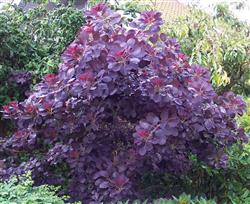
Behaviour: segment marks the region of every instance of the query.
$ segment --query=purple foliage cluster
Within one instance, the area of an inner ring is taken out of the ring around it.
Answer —
[[[160,173],[166,172],[179,175],[188,171],[191,166],[190,156],[194,155],[201,161],[218,168],[225,168],[227,159],[225,148],[237,142],[245,142],[247,138],[243,130],[238,129],[235,120],[236,115],[242,114],[245,106],[241,98],[230,92],[220,96],[215,93],[210,83],[210,76],[208,70],[196,65],[190,65],[185,55],[180,51],[180,47],[176,40],[168,38],[165,34],[160,32],[162,21],[160,13],[151,11],[144,13],[128,26],[123,22],[120,15],[114,12],[104,4],[99,4],[87,12],[88,23],[81,28],[77,37],[65,51],[62,56],[58,74],[47,74],[41,83],[37,84],[33,93],[24,102],[18,103],[13,102],[4,108],[5,117],[13,120],[18,128],[15,134],[5,142],[2,148],[8,149],[10,155],[5,161],[6,168],[1,171],[3,175],[22,172],[29,169],[33,170],[35,178],[38,182],[58,183],[62,184],[67,181],[67,189],[74,200],[81,200],[85,203],[95,203],[115,201],[125,199],[142,197],[140,181],[145,172]],[[19,164],[16,155],[27,153],[31,159]],[[54,169],[65,169],[60,173]]]
[[[32,73],[27,71],[15,71],[11,73],[8,79],[8,82],[11,84],[15,84],[20,86],[29,85],[31,83],[32,79]]]

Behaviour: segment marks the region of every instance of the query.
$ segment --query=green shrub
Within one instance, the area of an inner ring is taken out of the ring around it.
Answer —
[[[221,198],[223,198],[224,203],[230,203],[237,204],[239,203],[246,204],[250,203],[250,186],[249,182],[250,176],[250,143],[247,144],[243,146],[245,147],[240,147],[236,146],[228,151],[229,153],[229,167],[223,172],[221,172],[217,173],[218,177],[218,180],[222,180],[220,188],[224,190],[223,194],[221,194]]]
[[[10,83],[8,80],[9,75],[17,70],[30,71],[33,76],[33,85],[42,76],[47,73],[56,71],[57,68],[60,61],[60,55],[64,48],[72,41],[84,19],[81,12],[71,7],[60,7],[52,11],[46,11],[44,4],[36,8],[26,12],[18,8],[11,6],[6,7],[0,14],[0,60],[0,105],[4,104],[11,100],[22,100],[24,96],[24,92],[30,87],[26,87],[25,90],[20,90],[20,84]]]
[[[0,203],[3,204],[64,204],[65,202],[66,197],[59,198],[56,194],[58,188],[46,185],[44,185],[37,187],[33,187],[33,182],[31,178],[31,174],[29,172],[27,175],[20,177],[12,177],[9,181],[3,182],[0,183]]]
[[[250,38],[248,32],[249,28],[246,24],[238,22],[229,11],[222,13],[220,6],[217,11],[217,15],[213,17],[200,10],[193,9],[188,16],[183,17],[179,19],[166,24],[166,32],[169,36],[176,37],[180,43],[183,51],[190,57],[190,62],[200,64],[211,69],[212,73],[212,80],[215,87],[222,92],[230,90],[236,91],[238,93],[250,94],[250,57],[249,53],[250,49]]]

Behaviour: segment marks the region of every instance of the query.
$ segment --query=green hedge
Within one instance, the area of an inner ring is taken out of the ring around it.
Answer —
[[[7,81],[10,74],[18,70],[29,71],[33,74],[32,84],[35,84],[44,74],[56,71],[57,68],[60,61],[60,54],[64,49],[74,38],[79,28],[84,22],[82,12],[70,7],[60,7],[52,11],[47,11],[44,4],[38,7],[39,8],[32,9],[26,12],[18,8],[11,6],[6,7],[0,14],[0,77],[0,105],[5,104],[11,100],[22,100],[24,97],[24,92],[30,87],[25,87],[25,90],[20,89],[20,85]]]

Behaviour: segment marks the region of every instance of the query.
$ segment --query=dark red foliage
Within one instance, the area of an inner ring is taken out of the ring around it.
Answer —
[[[99,4],[87,12],[88,23],[83,26],[75,40],[64,52],[58,74],[49,74],[45,76],[43,81],[36,86],[34,92],[23,102],[3,107],[5,116],[15,122],[18,131],[1,147],[11,150],[5,162],[6,167],[4,176],[13,173],[20,173],[31,168],[37,183],[67,184],[68,193],[76,200],[81,200],[85,203],[96,203],[107,202],[133,198],[143,198],[140,182],[146,171],[154,174],[163,173],[182,174],[188,171],[191,166],[190,156],[195,155],[200,161],[218,168],[226,167],[227,158],[225,148],[237,142],[244,142],[246,138],[244,132],[238,129],[235,120],[236,115],[242,114],[245,106],[241,98],[229,92],[219,97],[214,91],[210,83],[210,76],[208,70],[196,65],[190,65],[175,39],[171,39],[159,31],[162,20],[159,12],[145,12],[128,27],[124,26],[121,17],[103,4]],[[16,158],[17,151],[26,152],[30,157],[29,161],[21,163]]]

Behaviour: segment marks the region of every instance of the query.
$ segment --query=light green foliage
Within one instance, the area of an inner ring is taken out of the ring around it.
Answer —
[[[17,8],[10,6],[5,8],[0,14],[0,43],[1,47],[0,52],[0,105],[12,100],[21,99],[18,92],[18,89],[7,82],[8,75],[14,70],[23,70],[32,71],[34,75],[34,85],[45,73],[56,71],[60,60],[60,54],[64,49],[74,38],[81,25],[83,24],[84,20],[82,12],[70,7],[60,7],[52,11],[47,11],[44,5],[42,5],[37,8],[25,12]]]
[[[174,197],[173,199],[159,199],[152,202],[144,201],[145,202],[136,201],[132,202],[133,203],[131,204],[215,204],[217,203],[213,200],[208,200],[204,198],[200,197],[196,197],[192,199],[190,195],[183,194],[178,197],[179,198]],[[116,204],[127,204],[131,203],[131,202],[127,201],[128,202],[119,202]]]
[[[216,5],[216,13],[215,17],[220,19],[227,23],[234,28],[239,31],[243,31],[247,33],[250,31],[249,29],[250,29],[243,21],[241,21],[231,14],[229,7],[229,4],[223,3]],[[233,3],[236,9],[241,10],[241,8],[244,8],[245,4],[245,2],[243,1],[235,2]]]
[[[233,90],[239,93],[250,94],[250,54],[249,56],[250,46],[249,27],[245,24],[240,22],[230,14],[226,7],[218,6],[217,15],[213,17],[200,10],[193,8],[189,15],[168,23],[167,22],[165,31],[169,36],[177,38],[181,45],[183,52],[187,54],[190,58],[190,62],[200,64],[210,69],[212,73],[212,80],[213,84],[219,91],[223,92],[229,90]],[[228,12],[221,12],[222,8]]]
[[[33,187],[33,182],[31,178],[31,174],[29,172],[27,175],[20,177],[12,177],[9,181],[0,183],[0,203],[3,204],[64,204],[65,202],[66,197],[61,198],[56,195],[58,188],[46,185],[41,186],[37,187]]]

